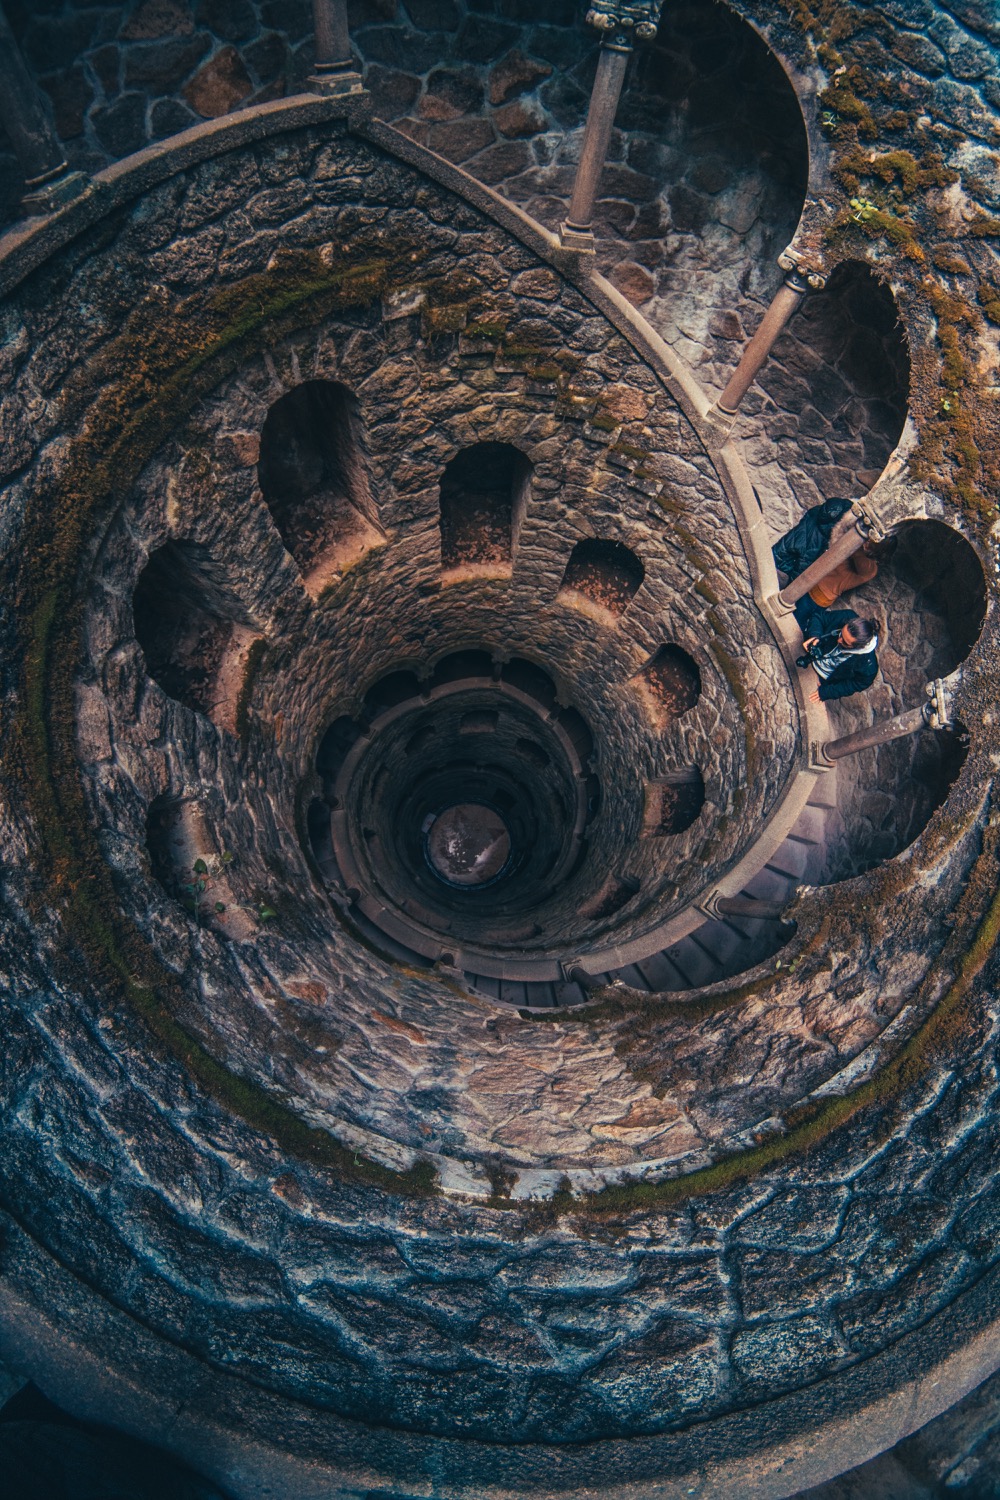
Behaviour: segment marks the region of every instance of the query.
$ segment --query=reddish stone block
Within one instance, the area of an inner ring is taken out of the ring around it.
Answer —
[[[635,306],[639,306],[650,300],[655,291],[655,282],[647,270],[631,261],[622,261],[610,271],[608,278],[615,287]]]
[[[548,123],[546,114],[540,106],[533,101],[516,100],[496,110],[493,117],[495,125],[501,134],[509,138],[522,138],[536,135],[545,129]]]
[[[553,69],[549,65],[527,57],[518,49],[514,49],[501,59],[491,71],[489,82],[489,98],[491,104],[501,105],[516,97],[533,89],[544,79],[551,75]]]
[[[195,74],[183,91],[184,96],[196,112],[205,118],[216,118],[231,111],[252,92],[252,82],[235,47],[224,47]]]

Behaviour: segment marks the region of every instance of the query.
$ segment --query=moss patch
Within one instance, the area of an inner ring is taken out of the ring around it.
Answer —
[[[82,608],[76,571],[84,540],[127,501],[142,467],[179,427],[190,407],[244,360],[291,332],[342,310],[367,306],[391,283],[398,264],[408,274],[408,247],[375,236],[350,262],[329,260],[314,252],[293,252],[276,258],[270,269],[221,292],[196,294],[178,305],[155,293],[125,317],[120,331],[82,373],[68,379],[60,396],[64,429],[78,416],[84,418],[56,480],[35,497],[26,519],[33,544],[21,556],[14,594],[24,626],[21,708],[13,724],[13,752],[6,762],[16,793],[30,804],[39,841],[34,860],[40,897],[59,911],[68,951],[82,961],[88,985],[124,1002],[142,1018],[163,1054],[171,1054],[218,1103],[295,1154],[332,1169],[338,1176],[393,1191],[427,1193],[437,1180],[428,1160],[399,1173],[342,1147],[328,1132],[310,1126],[273,1094],[228,1069],[179,1023],[183,995],[136,928],[121,913],[110,872],[103,861],[88,817],[75,764],[73,693],[79,661]],[[247,668],[241,702],[244,720],[259,656]],[[93,389],[101,390],[100,401],[89,406]]]
[[[831,172],[846,198],[826,230],[827,246],[843,258],[853,256],[889,267],[914,316],[913,323],[930,335],[914,362],[910,404],[920,435],[909,465],[914,478],[957,506],[978,526],[994,521],[1000,491],[1000,410],[988,365],[968,320],[955,313],[958,306],[975,307],[977,298],[990,321],[1000,321],[1000,305],[990,292],[983,243],[1000,236],[1000,222],[975,201],[981,185],[947,164],[945,150],[964,139],[940,113],[935,85],[920,74],[920,57],[909,54],[915,40],[878,13],[838,0],[783,0],[784,8],[831,79],[819,97],[821,123],[831,144]],[[974,212],[958,223],[944,192],[957,183]]]

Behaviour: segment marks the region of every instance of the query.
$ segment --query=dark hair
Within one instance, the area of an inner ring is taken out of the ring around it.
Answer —
[[[865,619],[854,615],[850,620],[846,621],[844,627],[848,632],[856,648],[866,646],[879,635],[879,621],[873,618]]]

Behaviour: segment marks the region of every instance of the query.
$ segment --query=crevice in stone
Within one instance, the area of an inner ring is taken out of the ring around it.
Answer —
[[[152,553],[138,578],[133,597],[134,629],[150,676],[174,700],[212,719],[220,727],[235,733],[238,702],[251,647],[262,637],[230,581],[228,569],[219,565],[205,546],[190,540],[171,540]]]
[[[705,789],[702,774],[696,766],[689,766],[646,785],[642,835],[646,837],[659,837],[679,834],[690,828],[700,814],[705,800]]]

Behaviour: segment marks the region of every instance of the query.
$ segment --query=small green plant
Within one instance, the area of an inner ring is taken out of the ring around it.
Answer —
[[[193,867],[193,874],[195,878],[181,885],[183,896],[182,904],[195,919],[196,925],[200,927],[201,910],[200,899],[207,888],[207,881],[208,867],[204,860],[198,858]]]
[[[849,203],[851,211],[851,219],[858,224],[869,223],[878,217],[879,211],[877,206],[866,198],[852,197]]]
[[[280,915],[274,908],[266,904],[262,904],[258,907],[257,914],[258,919],[262,924],[275,919]]]

